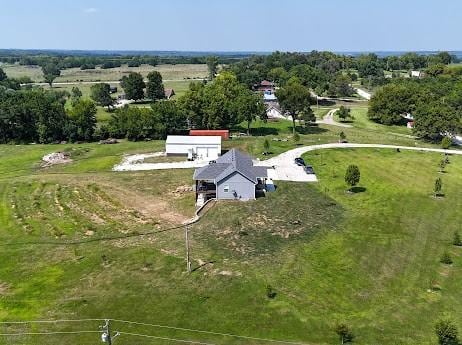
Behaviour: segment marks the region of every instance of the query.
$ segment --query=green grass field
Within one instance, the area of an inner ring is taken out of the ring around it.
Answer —
[[[178,187],[192,184],[192,170],[115,173],[109,170],[125,153],[157,151],[163,149],[163,141],[138,143],[65,145],[0,146],[0,261],[0,320],[110,318],[315,344],[332,344],[338,342],[333,328],[339,322],[346,322],[352,329],[357,344],[434,344],[433,323],[446,312],[462,326],[462,303],[459,298],[462,249],[450,245],[452,234],[462,223],[460,192],[462,185],[462,158],[453,156],[444,174],[438,173],[439,154],[397,152],[393,150],[330,150],[309,153],[303,157],[314,166],[320,180],[317,184],[279,182],[277,191],[255,201],[246,203],[218,203],[190,230],[194,273],[185,273],[183,229],[142,236],[135,235],[178,225],[193,215],[193,192],[177,192]],[[267,344],[271,342],[124,323],[113,322],[112,330],[221,344]],[[2,337],[1,344],[92,344],[99,341],[99,334]],[[99,321],[30,325],[0,325],[0,333],[23,332],[98,330]],[[41,169],[38,164],[42,155],[60,149],[71,152],[74,163]],[[361,169],[360,193],[348,194],[342,177],[349,163],[356,163]],[[120,344],[171,344],[175,342],[122,335],[116,341]],[[431,197],[436,176],[442,176],[445,197],[439,200]],[[228,146],[247,143],[247,147],[259,147],[261,137],[226,142]],[[439,264],[439,258],[444,251],[449,251],[455,262],[450,266]],[[267,298],[268,285],[277,295]],[[322,134],[301,135],[306,143],[309,137]],[[287,123],[278,123],[282,132]]]

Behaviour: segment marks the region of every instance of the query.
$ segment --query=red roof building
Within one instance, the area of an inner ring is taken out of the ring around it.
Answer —
[[[228,140],[229,138],[229,130],[207,130],[191,129],[189,133],[190,136],[221,136],[223,140]]]

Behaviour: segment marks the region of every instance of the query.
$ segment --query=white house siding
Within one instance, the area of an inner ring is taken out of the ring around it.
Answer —
[[[248,200],[255,199],[255,184],[250,181],[239,173],[235,172],[217,184],[217,199],[229,199]],[[225,188],[227,186],[229,187],[229,191],[225,193]]]

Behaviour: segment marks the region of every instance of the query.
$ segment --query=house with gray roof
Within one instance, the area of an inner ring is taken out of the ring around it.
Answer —
[[[197,206],[201,206],[206,201],[213,198],[219,200],[240,200],[244,201],[256,199],[257,191],[264,189],[265,183],[268,176],[266,167],[254,166],[251,157],[236,149],[231,150],[205,166],[195,170],[193,178],[196,184],[196,202]]]

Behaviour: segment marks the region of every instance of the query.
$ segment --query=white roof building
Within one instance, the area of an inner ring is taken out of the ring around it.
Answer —
[[[217,159],[221,154],[221,148],[222,136],[184,136],[168,135],[166,142],[166,155],[183,155],[188,157],[188,159],[201,160],[208,161]]]

